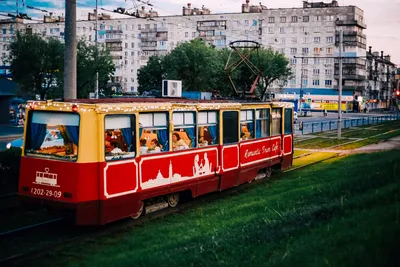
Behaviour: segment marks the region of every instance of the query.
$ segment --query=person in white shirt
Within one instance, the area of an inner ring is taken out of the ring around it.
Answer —
[[[144,139],[140,139],[140,155],[144,155],[148,153],[148,147],[146,145],[146,140]]]
[[[118,153],[122,153],[123,151],[118,147],[118,143],[114,142],[112,142],[111,145],[112,148],[111,153],[113,154]]]

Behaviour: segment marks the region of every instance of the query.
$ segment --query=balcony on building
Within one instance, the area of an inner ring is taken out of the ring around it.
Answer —
[[[342,20],[338,20],[340,19],[336,20],[336,25],[339,26],[357,26],[363,29],[366,29],[367,27],[367,25],[363,22],[359,20],[354,19]]]
[[[205,21],[198,21],[197,24],[197,31],[201,31],[220,30],[226,30],[226,20],[209,20]]]
[[[347,46],[354,46],[366,49],[366,35],[356,31],[344,31],[343,34],[343,43]],[[336,31],[335,38],[335,43],[338,45],[340,41],[339,32],[340,31]]]
[[[143,38],[142,40],[141,45],[141,50],[144,51],[153,51],[157,49],[157,41],[153,41],[143,42]]]

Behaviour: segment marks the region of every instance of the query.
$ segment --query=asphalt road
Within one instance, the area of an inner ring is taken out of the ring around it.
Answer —
[[[19,138],[22,137],[24,128],[22,127],[18,127],[7,125],[0,125],[0,151],[4,150],[6,147],[7,143]]]
[[[322,112],[308,112],[307,117],[298,116],[298,121],[309,122],[315,122],[328,121],[337,120],[338,118],[338,113],[329,113],[328,111],[328,115],[325,117]],[[385,114],[357,113],[342,113],[342,119],[351,119],[362,118],[371,117],[384,116],[389,114]]]

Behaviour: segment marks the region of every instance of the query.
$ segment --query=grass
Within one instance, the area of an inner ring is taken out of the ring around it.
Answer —
[[[306,165],[332,157],[336,155],[337,155],[337,153],[323,152],[318,152],[299,158],[295,159],[293,162],[293,167],[299,167],[305,165]]]
[[[345,143],[352,141],[344,138],[342,139],[326,138],[324,139],[317,141],[319,142],[307,143],[302,143],[296,146],[297,148],[308,149],[320,149],[327,148]]]
[[[384,141],[390,139],[394,137],[400,136],[400,129],[396,129],[398,130],[393,130],[380,135],[375,137],[362,140],[349,144],[341,146],[335,148],[333,149],[344,150],[350,150],[362,147],[367,145],[376,144],[382,141]]]
[[[307,154],[310,152],[306,150],[295,150],[293,154],[293,157],[296,157]]]
[[[208,203],[182,214],[176,214],[149,222],[142,226],[107,237],[66,245],[63,249],[29,263],[29,266],[244,266],[398,266],[400,259],[398,242],[400,235],[399,213],[400,177],[400,154],[395,152],[355,155],[325,163],[320,163],[304,169],[282,174],[279,180],[253,186],[240,194]]]

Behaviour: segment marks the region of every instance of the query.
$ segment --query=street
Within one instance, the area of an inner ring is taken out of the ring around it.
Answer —
[[[24,128],[22,127],[18,127],[9,125],[5,125],[4,124],[0,125],[0,151],[1,151],[5,149],[7,144],[8,143],[14,140],[22,137]]]

